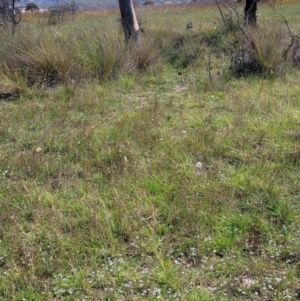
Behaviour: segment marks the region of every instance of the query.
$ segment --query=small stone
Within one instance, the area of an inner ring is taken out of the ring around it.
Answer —
[[[41,147],[37,147],[36,149],[36,153],[40,153],[42,151]]]
[[[202,169],[203,165],[202,162],[197,162],[195,166],[196,168],[201,169]]]

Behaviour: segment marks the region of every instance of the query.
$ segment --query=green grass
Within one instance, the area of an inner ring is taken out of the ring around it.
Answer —
[[[238,34],[225,32],[217,10],[209,6],[177,6],[166,9],[160,8],[140,9],[139,14],[146,29],[139,49],[124,45],[117,12],[82,13],[74,20],[50,27],[41,15],[27,16],[13,37],[1,32],[0,87],[0,169],[0,300],[220,300],[299,300],[299,243],[300,235],[299,220],[300,105],[299,70],[287,61],[279,72],[236,78],[230,74],[230,42]],[[295,31],[299,28],[296,12],[298,5],[280,5],[281,12],[289,16],[291,28]],[[268,5],[260,5],[261,27],[277,18]],[[280,30],[287,31],[281,18],[277,25]],[[189,31],[185,27],[188,22],[193,22],[193,29]],[[103,27],[107,19],[110,26]]]

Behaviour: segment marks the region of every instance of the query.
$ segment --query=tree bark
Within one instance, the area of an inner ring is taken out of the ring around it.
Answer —
[[[122,26],[124,31],[125,36],[125,40],[128,41],[131,39],[136,43],[138,43],[140,38],[140,32],[132,0],[119,0],[119,5],[120,9]]]
[[[246,25],[253,25],[255,26],[257,22],[257,14],[256,16],[257,8],[257,4],[258,0],[246,0],[246,5],[244,10],[245,14],[245,19]]]

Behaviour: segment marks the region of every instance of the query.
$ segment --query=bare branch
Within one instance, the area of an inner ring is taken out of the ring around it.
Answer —
[[[272,9],[275,10],[273,11],[283,18],[284,22],[286,26],[290,37],[291,37],[291,41],[284,53],[283,53],[281,61],[283,62],[284,61],[287,59],[288,52],[289,52],[295,41],[295,37],[292,33],[289,25],[287,20],[283,14],[277,11],[274,5],[272,5]]]

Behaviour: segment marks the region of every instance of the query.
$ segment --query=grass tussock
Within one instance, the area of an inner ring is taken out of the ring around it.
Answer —
[[[16,99],[19,97],[21,90],[22,92],[22,88],[18,83],[18,81],[15,81],[10,78],[5,74],[1,74],[0,77],[1,86],[0,89],[0,98],[7,99]]]
[[[120,37],[111,39],[109,35],[101,33],[97,28],[88,30],[80,30],[76,38],[72,34],[62,35],[58,34],[51,30],[45,29],[44,32],[34,32],[28,37],[26,31],[21,31],[13,37],[7,35],[4,39],[5,42],[1,49],[2,57],[2,70],[13,80],[16,74],[24,80],[29,86],[38,85],[52,86],[65,83],[72,81],[79,82],[88,78],[103,81],[117,76],[123,72],[143,71],[153,68],[159,63],[159,53],[152,41],[145,38],[141,44],[137,47],[124,44]]]
[[[162,59],[157,45],[155,41],[149,37],[145,37],[142,42],[138,45],[129,45],[129,50],[124,67],[125,71],[130,73],[135,70],[144,71],[148,71],[155,70],[156,67],[158,67]]]
[[[44,84],[49,86],[64,82],[68,76],[72,78],[72,72],[75,67],[72,61],[72,55],[64,45],[64,41],[58,37],[45,33],[42,35],[39,33],[33,33],[29,36],[25,32],[21,32],[12,37],[7,37],[1,48],[2,58],[2,67],[12,78],[14,74],[18,74],[18,76],[22,76],[23,80],[27,82],[29,86],[37,84]]]
[[[253,50],[254,57],[259,65],[266,74],[271,75],[277,74],[281,71],[284,66],[285,60],[284,56],[287,51],[288,53],[288,47],[291,42],[291,38],[288,33],[277,27],[268,25],[262,26],[261,24],[259,30],[251,29],[246,33],[250,41],[250,44]]]

